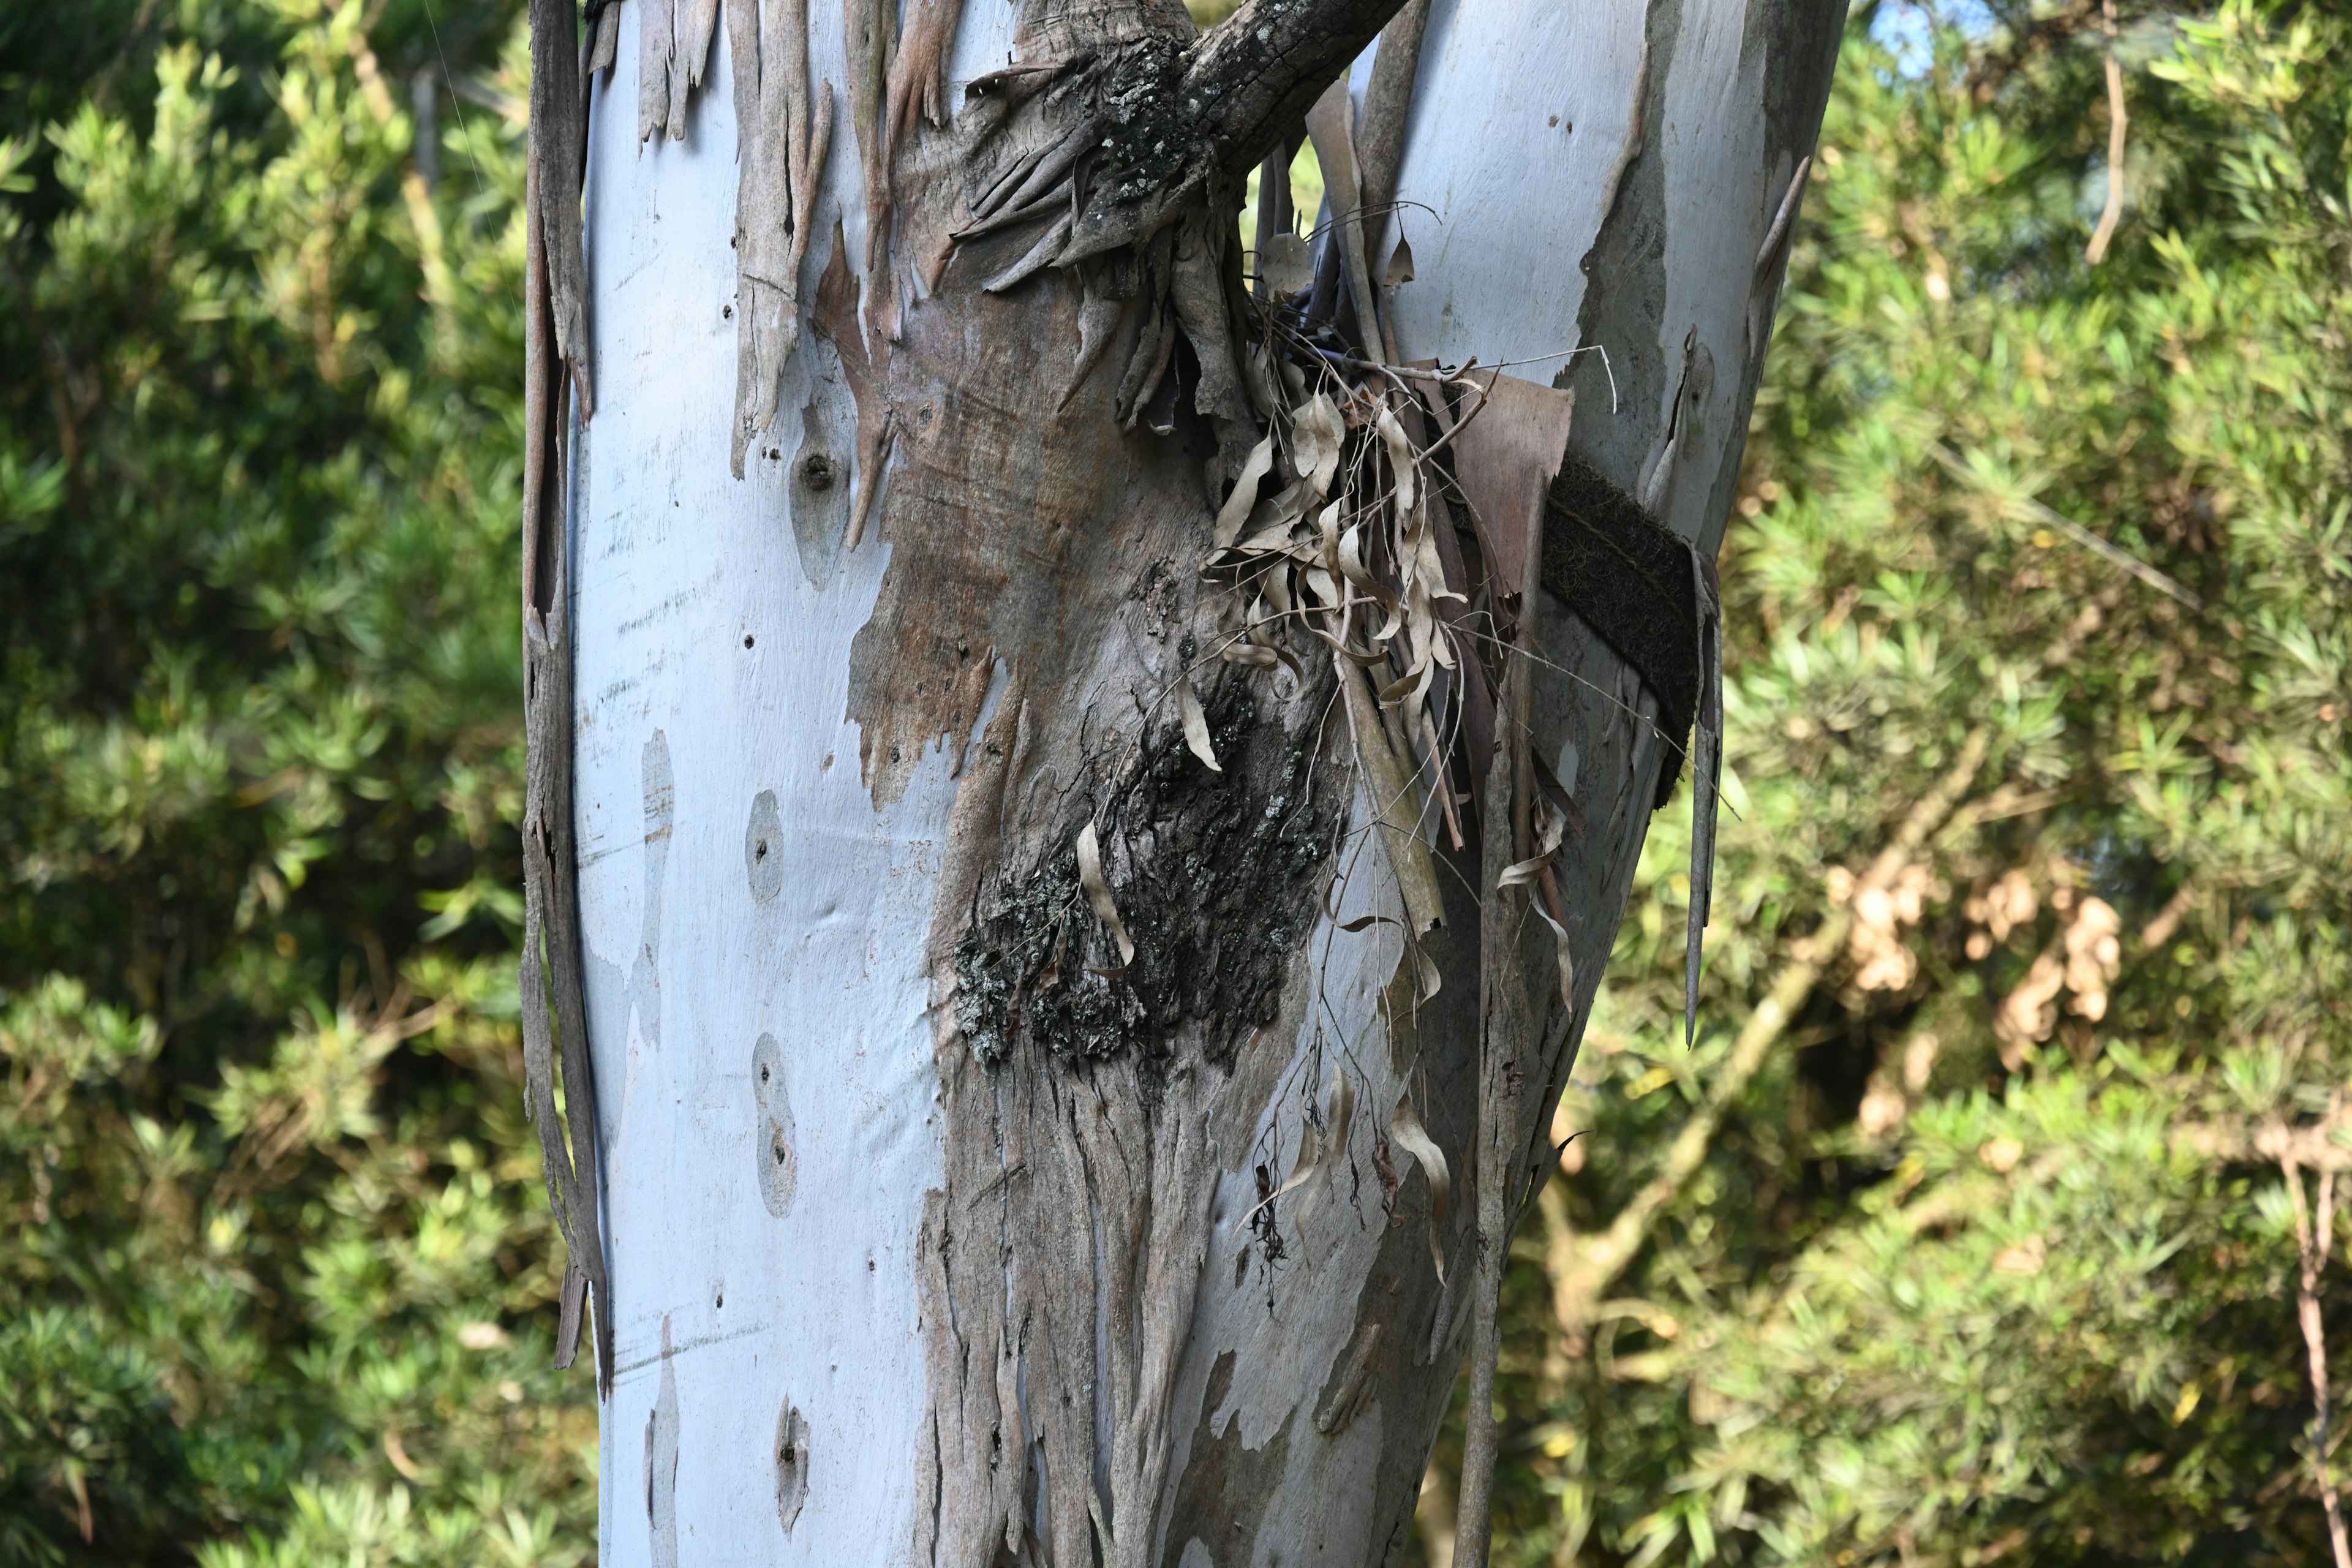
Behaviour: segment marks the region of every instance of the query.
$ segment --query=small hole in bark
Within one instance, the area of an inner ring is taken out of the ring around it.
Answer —
[[[761,1080],[763,1084],[771,1081],[771,1070],[764,1063],[761,1068],[760,1072]]]
[[[764,861],[769,852],[769,845],[765,839],[761,839],[756,844],[754,853],[755,860]],[[763,1082],[766,1076],[763,1071]]]
[[[773,1131],[772,1134],[772,1152],[774,1162],[780,1166],[788,1159],[789,1150],[781,1131]]]
[[[803,458],[801,464],[802,480],[811,491],[822,492],[830,489],[835,480],[835,464],[831,457],[824,452],[812,452]]]
[[[799,1411],[788,1403],[780,1415],[775,1441],[777,1473],[776,1496],[779,1520],[786,1535],[790,1534],[804,1504],[808,1489],[808,1424]]]
[[[732,313],[732,306],[730,304],[722,307],[722,319],[731,319]]]
[[[751,648],[754,645],[754,637],[747,634],[743,639],[743,647],[748,649]]]
[[[724,1294],[722,1289],[715,1294],[714,1310],[723,1310],[724,1302]]]

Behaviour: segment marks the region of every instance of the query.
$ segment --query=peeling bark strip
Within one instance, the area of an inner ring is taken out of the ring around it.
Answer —
[[[1244,294],[1231,213],[1247,165],[1313,126],[1329,171],[1360,170],[1363,201],[1416,189],[1415,85],[1453,69],[1417,4],[1387,37],[1361,123],[1330,83],[1397,7],[1391,0],[1257,0],[1202,37],[1172,0],[1021,0],[1017,28],[956,53],[960,0],[720,0],[736,90],[688,143],[642,149],[625,124],[597,129],[599,334],[640,384],[609,387],[575,585],[561,575],[561,373],[534,381],[533,605],[596,625],[574,729],[533,716],[534,759],[579,748],[582,812],[598,1058],[615,1089],[610,1199],[630,1300],[595,1306],[628,1352],[605,1446],[617,1514],[646,1422],[648,1532],[608,1531],[616,1566],[704,1552],[851,1558],[884,1526],[928,1567],[1230,1568],[1258,1561],[1384,1562],[1400,1542],[1467,1336],[1492,1377],[1498,1274],[1544,1123],[1610,947],[1667,752],[1717,734],[1702,578],[1630,494],[1687,495],[1741,344],[1678,320],[1654,330],[1685,351],[1646,402],[1587,395],[1574,439],[1654,456],[1601,481],[1558,461],[1570,394],[1529,385],[1518,466],[1496,388],[1403,353],[1541,354],[1551,341],[1437,350],[1400,331],[1413,289],[1452,288],[1445,216],[1410,209],[1427,281],[1340,224],[1318,312]],[[675,133],[703,79],[693,0],[635,0],[640,43],[642,124]],[[1675,148],[1683,37],[1732,40],[1716,94],[1757,95],[1737,0],[1685,0],[1656,33],[1652,146]],[[575,852],[567,838],[546,856],[533,1105],[551,1107],[556,1024],[577,1016],[579,937],[555,929]],[[650,342],[677,234],[739,275],[731,342]],[[839,51],[856,154],[818,214],[830,97],[809,66]],[[560,1215],[595,1217],[595,1173],[558,1143],[549,1160]],[[795,446],[789,483],[735,484],[706,469]],[[789,442],[782,378],[798,346],[820,391]],[[1669,176],[1627,152],[1626,201],[1654,206]],[[1786,196],[1777,182],[1754,228],[1730,233],[1741,269]],[[732,371],[738,397],[724,436],[698,405]],[[800,268],[820,220],[835,233],[804,291]]]
[[[746,452],[770,430],[778,410],[781,376],[800,333],[800,273],[814,229],[817,178],[826,155],[832,114],[832,87],[828,81],[811,109],[806,0],[726,0],[728,36],[739,132],[740,174],[736,240],[739,356],[731,466],[735,479],[744,478]]]
[[[594,400],[587,359],[585,315],[586,270],[583,241],[582,185],[583,115],[577,65],[580,21],[577,0],[530,0],[532,71],[530,130],[533,170],[530,220],[541,224],[541,267],[546,275],[547,310],[557,353],[571,376],[583,422],[593,415]]]
[[[614,1327],[600,1219],[594,1078],[590,1065],[582,965],[572,777],[572,649],[569,632],[568,525],[563,450],[569,432],[568,394],[577,387],[584,421],[589,406],[583,316],[585,282],[579,195],[583,126],[577,99],[577,17],[572,0],[533,0],[533,100],[527,193],[524,529],[524,601],[527,770],[522,839],[525,866],[526,927],[520,980],[525,1046],[527,1109],[538,1127],[551,1200],[567,1251],[558,1338],[558,1365],[569,1366],[576,1352],[584,1297],[593,1289],[600,1392],[611,1390]],[[559,1048],[569,1122],[556,1109],[554,1079]]]
[[[692,93],[700,88],[707,74],[720,0],[636,0],[640,7],[638,131],[640,142],[665,132],[671,141],[684,140]]]

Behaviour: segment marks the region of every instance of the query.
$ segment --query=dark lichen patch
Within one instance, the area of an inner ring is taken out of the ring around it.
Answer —
[[[1100,172],[1119,200],[1139,200],[1181,181],[1189,165],[1204,161],[1209,134],[1196,99],[1188,104],[1181,89],[1184,65],[1180,40],[1168,34],[1146,34],[1115,54],[1100,91],[1100,113],[1106,123]]]
[[[1003,899],[992,918],[975,924],[956,949],[958,1024],[977,1060],[993,1067],[1019,1038],[1033,1038],[1058,1054],[1078,1057],[1108,1057],[1126,1045],[1143,1013],[1133,991],[1120,983],[1118,953],[1081,893],[1075,853],[1067,848]]]
[[[1147,1059],[1167,1059],[1189,1038],[1208,1061],[1227,1068],[1251,1032],[1276,1021],[1292,962],[1310,928],[1344,798],[1345,778],[1308,718],[1296,733],[1258,705],[1263,685],[1234,672],[1212,691],[1204,709],[1223,773],[1208,771],[1187,749],[1178,726],[1161,725],[1137,750],[1096,814],[1108,881],[1136,951],[1126,963],[1081,890],[1071,830],[1054,856],[982,904],[955,953],[958,1023],[977,1060],[992,1066],[1024,1039],[1063,1057],[1105,1057],[1133,1047]],[[1329,707],[1312,690],[1288,706],[1290,712],[1318,716]]]
[[[1164,638],[1170,627],[1178,624],[1184,606],[1172,558],[1163,556],[1152,561],[1128,596],[1141,606],[1140,626],[1145,635],[1158,641]]]

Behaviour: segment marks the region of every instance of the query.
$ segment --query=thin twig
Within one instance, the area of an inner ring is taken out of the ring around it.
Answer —
[[[2009,503],[2013,510],[2047,526],[2194,611],[2202,611],[2202,599],[2176,580],[2032,498],[2011,498]],[[1984,477],[1975,472],[1952,450],[1938,441],[1928,446],[1929,454],[1956,477],[1979,489],[1987,488]]]
[[[2306,1348],[2314,1404],[2311,1436],[2314,1476],[2326,1520],[2336,1568],[2352,1568],[2352,1557],[2339,1497],[2329,1469],[2331,1391],[2317,1284],[2332,1246],[2334,1169],[2323,1169],[2317,1177],[2316,1225],[2306,1205],[2299,1167],[2291,1153],[2283,1153],[2279,1163],[2291,1199],[2300,1263],[2296,1316]]]
[[[2110,123],[2107,153],[2107,182],[2104,210],[2084,254],[2087,264],[2097,267],[2102,261],[2122,214],[2126,195],[2125,163],[2127,116],[2125,103],[2121,67],[2115,49],[2117,27],[2115,0],[2103,0],[2103,27],[2107,38],[2105,74]]]

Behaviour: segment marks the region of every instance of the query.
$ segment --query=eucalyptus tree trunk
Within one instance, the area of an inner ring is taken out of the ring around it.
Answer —
[[[1493,1351],[1493,1290],[1654,810],[1693,734],[1708,823],[1712,571],[1843,0],[1257,0],[1200,37],[1174,0],[633,0],[591,11],[580,55],[573,0],[536,0],[527,590],[533,729],[526,1030],[551,1184],[572,1247],[565,1342],[590,1312],[603,1381],[603,1563],[1213,1565],[1395,1563],[1445,1398],[1472,1345]],[[1303,136],[1315,141],[1332,195],[1312,247],[1289,237],[1281,170]],[[1259,230],[1236,236],[1244,178],[1267,159]]]

